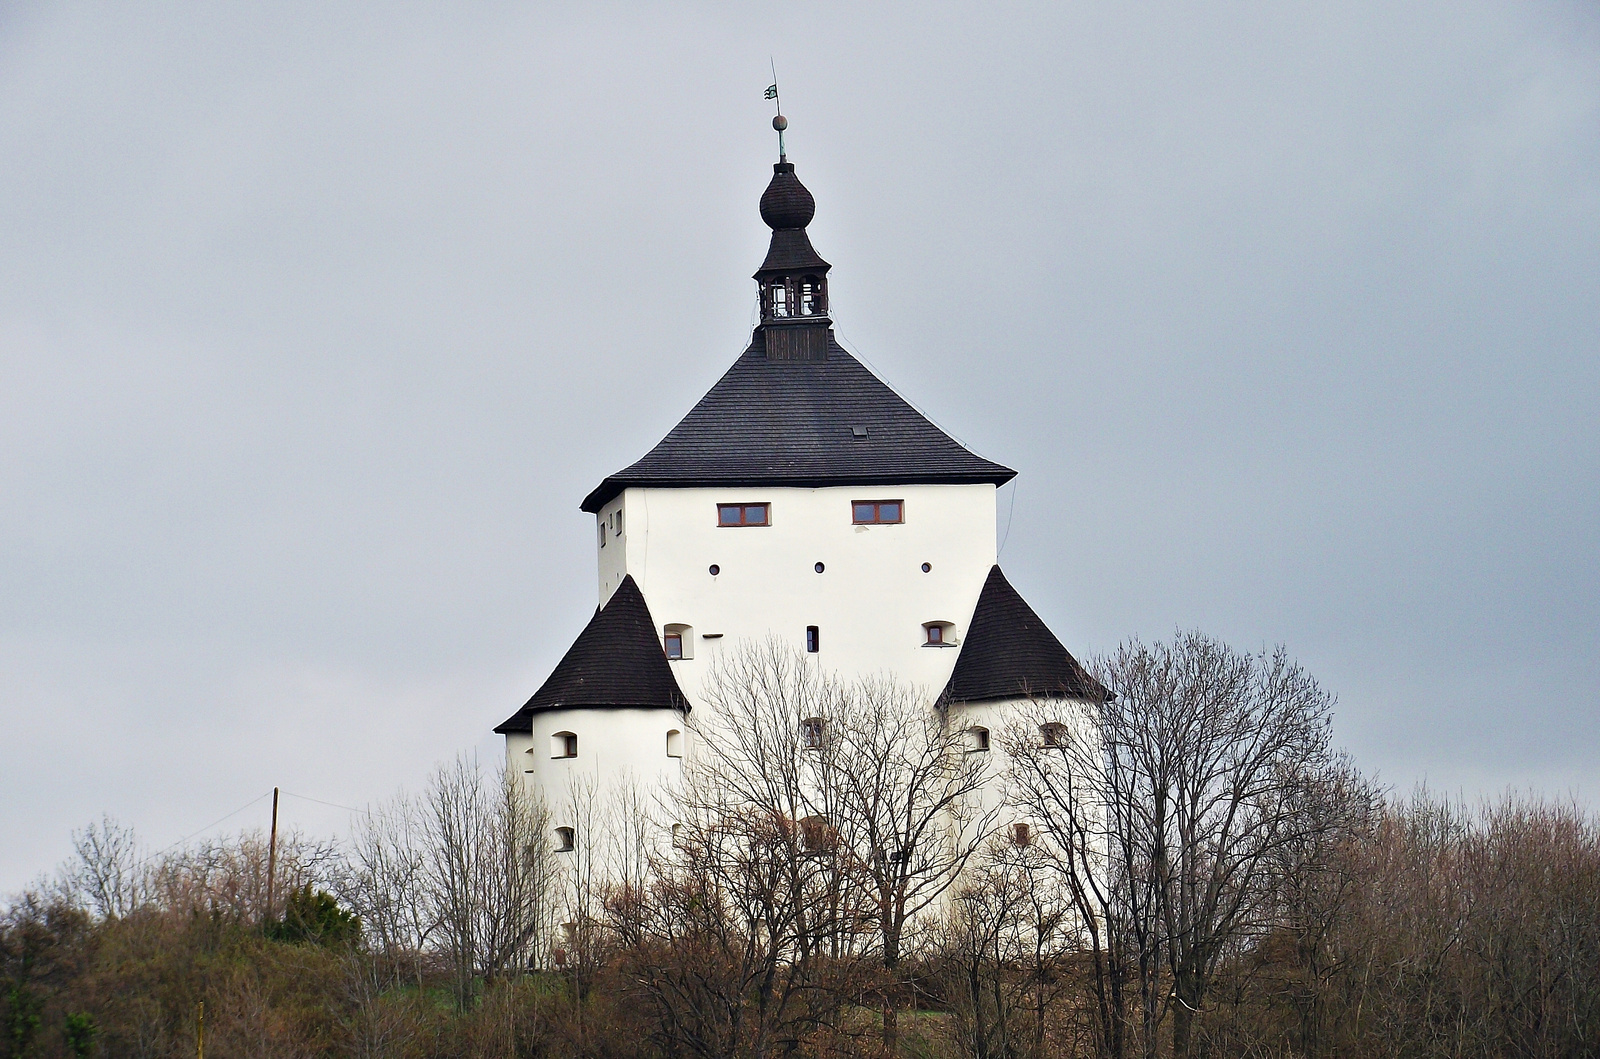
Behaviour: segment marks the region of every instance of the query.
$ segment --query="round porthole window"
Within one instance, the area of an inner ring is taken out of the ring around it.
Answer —
[[[931,571],[931,564],[927,562],[921,563],[921,568],[922,572],[927,573]]]
[[[819,561],[814,566],[815,573],[823,573],[825,569],[825,564]]]
[[[720,572],[720,567],[716,564],[709,565],[708,571],[711,576],[717,576]]]

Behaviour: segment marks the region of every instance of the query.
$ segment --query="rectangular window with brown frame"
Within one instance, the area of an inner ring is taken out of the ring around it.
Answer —
[[[904,522],[904,505],[902,500],[876,500],[872,501],[852,501],[852,520],[854,525],[897,524]]]
[[[770,503],[752,503],[750,504],[717,504],[717,523],[719,527],[765,526],[770,525]]]

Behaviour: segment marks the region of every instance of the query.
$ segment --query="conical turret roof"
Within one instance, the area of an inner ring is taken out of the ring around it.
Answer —
[[[532,731],[532,714],[546,709],[596,707],[655,707],[684,709],[688,707],[657,637],[655,624],[642,594],[632,576],[628,574],[604,606],[600,607],[547,679],[522,708],[495,729],[498,734]]]
[[[1007,580],[998,565],[993,566],[985,582],[943,697],[952,702],[995,700],[1032,696],[1104,701],[1107,690],[1089,675]]]

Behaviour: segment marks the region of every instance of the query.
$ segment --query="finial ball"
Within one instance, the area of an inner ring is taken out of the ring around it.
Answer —
[[[774,117],[772,124],[774,129],[781,132],[786,130],[788,123],[785,116],[779,114]]]

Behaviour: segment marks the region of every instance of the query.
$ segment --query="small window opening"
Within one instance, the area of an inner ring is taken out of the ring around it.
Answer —
[[[568,826],[561,826],[554,829],[556,852],[568,852],[575,850],[575,828]]]
[[[806,629],[806,651],[809,653],[819,653],[819,626],[808,626]]]
[[[787,317],[789,313],[788,294],[786,286],[782,283],[776,283],[770,288],[771,294],[772,314],[776,317]]]
[[[559,732],[552,735],[551,740],[551,758],[576,758],[578,754],[578,738],[576,734],[571,732]]]
[[[814,564],[814,571],[819,574],[823,573],[825,570],[825,564],[819,561]]]
[[[805,277],[802,281],[800,286],[799,315],[804,316],[816,315],[820,311],[819,286],[816,277]]]
[[[714,577],[720,575],[720,566],[717,564],[711,564],[708,568],[709,575]]]
[[[932,622],[924,624],[925,639],[924,646],[944,647],[955,645],[954,626],[948,622]]]
[[[598,540],[600,549],[606,547],[608,534],[605,522],[603,520],[598,523]]]
[[[1039,726],[1044,747],[1061,747],[1067,745],[1067,726],[1058,722],[1051,722]]]
[[[1019,847],[1028,847],[1032,841],[1031,826],[1026,822],[1017,822],[1012,824],[1011,833],[1012,844]]]
[[[878,524],[898,524],[903,522],[903,502],[898,500],[890,501],[856,501],[852,503],[852,520],[855,525]]]
[[[719,504],[717,508],[718,525],[722,527],[749,526],[765,526],[769,524],[770,505],[765,503],[758,504]]]
[[[666,732],[666,753],[668,757],[679,758],[684,757],[684,736],[681,730],[673,729]]]
[[[807,853],[819,854],[831,851],[835,845],[835,838],[833,829],[825,818],[818,816],[812,816],[800,821],[800,836],[802,850]]]
[[[968,729],[966,741],[968,752],[987,752],[990,748],[990,733],[988,729],[980,726],[976,726]]]
[[[666,657],[671,660],[691,659],[693,655],[693,632],[691,627],[685,624],[674,623],[665,625],[663,632],[663,644]]]
[[[814,717],[803,720],[800,724],[800,740],[803,748],[814,749],[821,748],[824,742],[825,730],[825,721],[821,718]]]
[[[615,535],[620,537],[623,532],[623,512],[619,509],[615,515]]]

